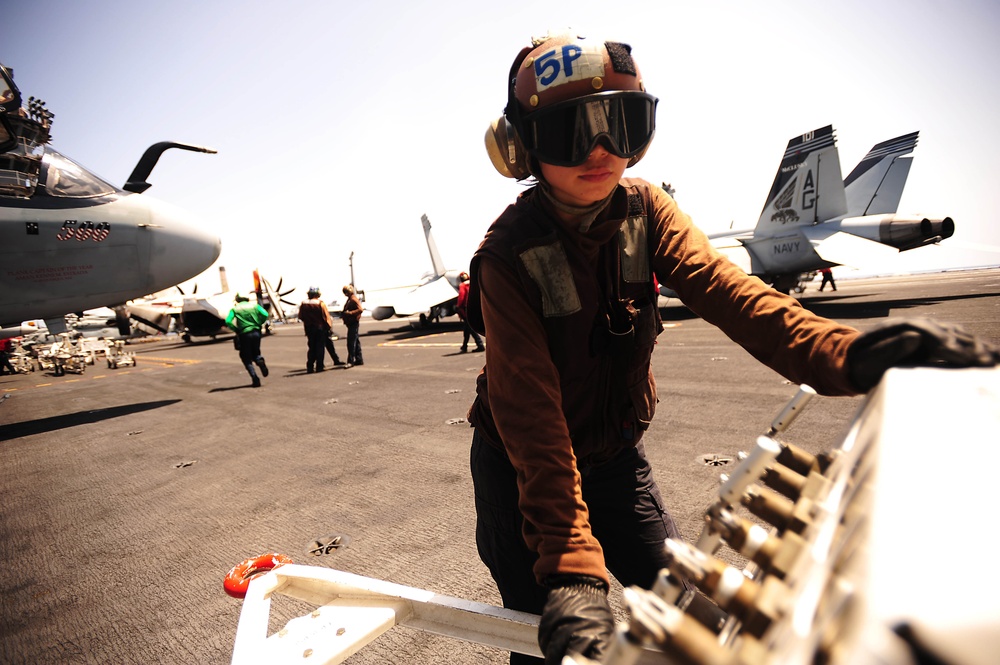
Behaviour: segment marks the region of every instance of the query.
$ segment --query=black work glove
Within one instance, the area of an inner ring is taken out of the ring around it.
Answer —
[[[1000,361],[1000,348],[973,335],[958,325],[937,322],[924,318],[890,320],[859,336],[848,350],[847,359],[849,377],[854,386],[862,392],[867,392],[877,384],[886,370],[891,367],[903,365],[937,365],[955,367],[993,367]]]
[[[599,660],[609,647],[614,630],[614,620],[607,597],[608,587],[604,581],[594,577],[579,575],[558,575],[547,578],[546,584],[550,589],[538,629],[538,641],[545,658],[546,665],[559,665],[566,654],[570,652],[577,653],[591,659]]]

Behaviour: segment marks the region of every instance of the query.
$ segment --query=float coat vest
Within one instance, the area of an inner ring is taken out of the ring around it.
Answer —
[[[542,209],[543,194],[535,189],[527,191],[494,222],[471,262],[471,285],[468,308],[470,324],[489,339],[491,331],[484,328],[477,275],[483,258],[500,262],[515,275],[546,332],[550,356],[559,373],[562,406],[579,468],[603,462],[623,448],[636,445],[653,418],[657,397],[649,362],[656,338],[663,329],[657,306],[657,293],[651,270],[647,226],[650,197],[647,182],[626,180],[616,189],[611,200],[586,231],[566,228]],[[490,444],[504,449],[490,410],[488,374],[506,371],[503,365],[487,367],[477,379],[477,396],[468,418]],[[518,326],[520,321],[504,321],[503,325]],[[553,414],[538,413],[540,419]]]

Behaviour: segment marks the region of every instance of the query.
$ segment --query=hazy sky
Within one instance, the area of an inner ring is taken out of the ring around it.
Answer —
[[[353,250],[356,284],[366,290],[414,281],[430,267],[419,222],[423,213],[431,218],[437,243],[449,268],[464,268],[491,221],[524,187],[495,173],[483,148],[483,133],[506,103],[504,80],[512,59],[532,35],[568,28],[630,43],[649,90],[660,98],[657,135],[645,159],[625,174],[673,184],[680,204],[706,232],[754,226],[789,138],[833,123],[845,176],[875,143],[919,129],[920,139],[899,212],[953,216],[957,234],[939,246],[901,254],[898,269],[1000,264],[1000,232],[995,201],[1000,141],[995,122],[1000,104],[1000,3],[988,0],[674,2],[666,0],[491,3],[445,0],[396,2],[122,1],[35,0],[6,6],[0,26],[0,61],[13,69],[22,94],[43,98],[55,115],[52,146],[120,187],[147,146],[173,139],[213,147],[216,155],[169,150],[152,173],[147,194],[191,210],[223,239],[222,258],[233,288],[248,288],[252,267],[301,289],[317,283],[332,297],[350,278],[348,256]],[[198,280],[206,290],[217,285],[215,268]]]

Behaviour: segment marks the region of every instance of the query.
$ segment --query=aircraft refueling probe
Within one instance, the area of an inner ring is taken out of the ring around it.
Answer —
[[[215,149],[179,142],[167,141],[153,144],[146,150],[134,168],[123,188],[124,190],[139,193],[146,191],[151,185],[146,180],[157,163],[162,153],[171,148],[175,148],[211,154],[218,154]]]

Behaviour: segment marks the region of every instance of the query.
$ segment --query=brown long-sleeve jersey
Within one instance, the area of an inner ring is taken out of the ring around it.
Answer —
[[[590,530],[587,507],[582,498],[579,467],[625,445],[636,445],[655,407],[656,391],[647,353],[629,355],[625,397],[605,380],[625,361],[593,353],[594,321],[603,321],[604,304],[616,288],[638,293],[623,276],[627,261],[619,245],[624,221],[636,215],[635,201],[643,200],[645,257],[659,281],[676,292],[687,307],[721,330],[762,362],[795,383],[807,383],[823,395],[854,395],[845,367],[847,349],[859,332],[806,311],[796,300],[771,289],[721,256],[663,190],[637,179],[624,179],[608,206],[586,230],[555,219],[536,190],[527,192],[492,225],[472,263],[471,321],[481,324],[487,337],[486,366],[480,378],[477,397],[469,418],[491,444],[503,447],[517,472],[526,543],[540,555],[535,571],[540,580],[553,573],[577,573],[607,579],[602,550]],[[639,424],[635,430],[607,428],[606,405],[622,399],[632,402],[629,416]],[[637,324],[636,346],[651,344]],[[608,261],[618,272],[618,287],[607,271]],[[571,280],[551,277],[568,270]],[[544,254],[543,271],[536,265]]]

